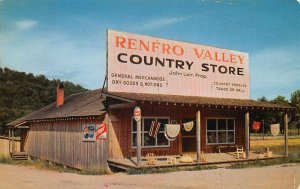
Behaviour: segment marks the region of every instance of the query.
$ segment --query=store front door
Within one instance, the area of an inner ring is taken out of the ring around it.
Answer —
[[[192,130],[188,131],[185,130],[183,126],[182,133],[182,152],[185,153],[192,152],[196,152],[196,120],[193,118],[183,118],[182,121],[183,124],[188,122],[192,121],[194,122],[194,126],[193,126]]]

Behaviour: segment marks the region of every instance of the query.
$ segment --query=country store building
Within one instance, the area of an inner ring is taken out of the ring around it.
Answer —
[[[287,146],[288,142],[287,133],[288,125],[287,114],[294,110],[290,107],[251,100],[249,92],[249,79],[248,54],[231,50],[158,38],[107,30],[107,68],[104,88],[69,96],[64,99],[63,86],[58,86],[56,102],[8,124],[10,128],[10,151],[12,155],[24,154],[34,158],[38,158],[84,170],[113,167],[124,169],[128,168],[178,166],[244,161],[260,158],[270,158],[250,151],[250,126],[254,120],[250,119],[252,113],[263,112],[283,112],[285,132],[285,157],[288,151]],[[21,130],[21,149],[16,149],[13,142],[15,130]],[[271,158],[282,156],[274,153]]]

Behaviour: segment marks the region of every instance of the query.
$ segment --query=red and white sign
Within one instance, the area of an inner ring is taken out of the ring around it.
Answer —
[[[246,99],[250,99],[249,88],[249,77],[248,54],[243,52],[190,43],[134,34],[108,30],[107,33],[107,53],[108,87],[108,92],[122,92],[139,93],[160,94],[214,97],[225,98]]]
[[[136,122],[137,121],[138,122],[141,118],[141,109],[139,107],[135,107],[133,114],[133,116]]]
[[[107,125],[104,123],[100,124],[95,125],[97,126],[96,133],[96,140],[106,140],[107,134]]]

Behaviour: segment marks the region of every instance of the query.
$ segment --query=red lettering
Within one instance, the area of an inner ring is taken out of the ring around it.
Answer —
[[[230,60],[226,59],[226,57],[225,53],[221,53],[222,55],[222,61],[224,62],[228,62]]]
[[[158,50],[159,46],[158,46],[160,43],[156,41],[157,42],[152,42],[152,52],[155,52],[157,48]]]
[[[200,54],[198,51],[198,49],[194,48],[194,51],[197,57],[197,58],[201,59],[199,58],[203,58],[202,57],[204,50],[201,50]]]
[[[215,60],[217,61],[221,61],[221,59],[218,59],[218,52],[215,52]]]
[[[244,58],[244,56],[242,56],[238,55],[239,61],[240,59],[240,64],[243,64]]]
[[[207,50],[205,53],[204,57],[203,58],[203,59],[210,58],[208,59],[212,60],[212,57],[210,51]]]
[[[116,39],[116,47],[118,47],[125,48],[124,44],[126,41],[127,40],[123,37],[117,36]]]
[[[137,40],[135,39],[128,38],[128,49],[136,49],[136,44]]]
[[[184,54],[184,50],[181,46],[175,45],[172,49],[172,50],[175,55],[182,56]],[[175,50],[177,49],[180,51]]]
[[[233,63],[237,63],[236,56],[235,54],[230,54],[230,62]]]
[[[144,41],[140,40],[139,39],[140,45],[140,50],[142,50],[142,45],[145,51],[146,50],[148,53],[149,51],[149,43],[147,40],[147,45]]]
[[[168,44],[163,44],[162,47],[162,53],[165,53],[170,54],[170,45]]]

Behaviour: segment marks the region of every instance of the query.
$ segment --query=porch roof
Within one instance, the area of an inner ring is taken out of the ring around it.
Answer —
[[[120,100],[129,102],[142,103],[148,102],[153,103],[159,103],[183,105],[195,106],[210,107],[214,108],[226,107],[231,108],[231,107],[235,108],[258,109],[274,110],[281,111],[292,111],[294,108],[290,106],[279,105],[266,102],[257,101],[249,99],[240,99],[218,98],[207,97],[189,96],[170,95],[152,94],[133,93],[115,92],[111,92],[103,91],[103,94],[108,97]]]

